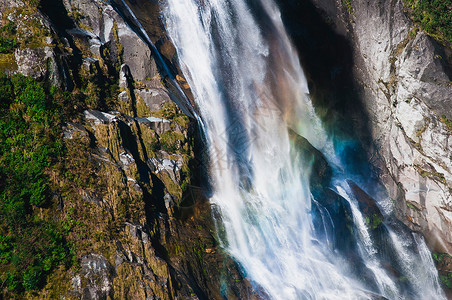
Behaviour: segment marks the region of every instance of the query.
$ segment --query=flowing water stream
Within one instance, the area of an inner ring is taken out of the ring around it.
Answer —
[[[360,182],[353,174],[347,174],[339,156],[316,114],[310,99],[306,80],[297,55],[287,35],[277,6],[270,0],[166,0],[164,14],[167,30],[177,50],[180,66],[192,89],[200,115],[200,125],[204,132],[209,153],[209,170],[213,191],[210,201],[219,212],[217,221],[223,247],[232,255],[241,266],[245,275],[271,299],[373,299],[378,296],[394,299],[444,299],[431,257],[422,237],[408,231],[390,218],[391,212],[389,199],[377,199],[379,207],[386,207],[381,214],[377,207],[371,216],[362,213],[362,198],[365,192],[348,177]],[[328,162],[332,178],[314,191],[311,183],[318,157]],[[307,159],[306,150],[316,154]]]

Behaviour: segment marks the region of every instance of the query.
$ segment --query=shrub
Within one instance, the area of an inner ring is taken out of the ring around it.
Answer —
[[[21,91],[18,96],[16,101],[20,102],[30,107],[34,107],[39,112],[45,109],[47,105],[46,104],[46,95],[42,86],[42,85],[35,82],[31,82]]]
[[[414,21],[420,24],[420,25],[426,32],[450,43],[452,43],[452,0],[406,0],[406,2],[409,6]]]
[[[14,36],[16,33],[14,23],[10,22],[4,26],[0,28],[0,53],[11,53],[16,46],[17,46],[17,42]]]
[[[15,39],[9,40],[11,39],[5,38],[0,36],[0,53],[11,53],[14,48],[16,47],[17,43]]]
[[[176,132],[167,131],[162,134],[159,138],[160,143],[162,148],[166,151],[171,153],[175,153],[179,148],[181,141],[184,141],[184,137],[183,134]]]
[[[48,92],[44,85],[21,75],[15,75],[10,78],[0,73],[0,91],[5,91],[0,96],[4,104],[0,106],[0,278],[8,289],[17,293],[39,289],[45,282],[46,276],[57,266],[61,264],[70,265],[72,259],[71,248],[65,239],[62,225],[58,222],[37,215],[35,207],[45,208],[51,201],[50,195],[51,185],[47,170],[54,163],[65,153],[58,126],[60,120],[62,108],[60,102]]]
[[[7,108],[11,102],[14,96],[13,91],[13,86],[11,82],[8,77],[4,74],[0,73],[0,108]]]
[[[29,268],[24,272],[23,277],[23,282],[22,284],[25,290],[28,291],[37,289],[41,280],[42,274],[43,273],[41,268],[37,266],[34,266]]]

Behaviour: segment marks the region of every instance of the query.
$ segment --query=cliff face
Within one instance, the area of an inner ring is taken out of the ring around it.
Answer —
[[[331,1],[314,0],[313,2],[324,19],[339,37],[343,37],[348,43],[352,57],[348,63],[354,78],[356,97],[363,106],[361,119],[358,123],[369,130],[373,141],[367,145],[369,156],[388,192],[388,196],[394,201],[396,215],[407,225],[414,230],[423,232],[430,246],[436,251],[452,253],[452,236],[450,231],[452,219],[452,160],[451,151],[452,133],[449,120],[452,118],[451,59],[450,49],[441,45],[412,23],[403,1]]]
[[[1,70],[9,75],[20,73],[49,83],[61,91],[70,114],[58,128],[66,152],[59,162],[44,172],[51,182],[51,197],[48,205],[42,206],[36,216],[63,228],[72,250],[73,264],[45,269],[48,276],[32,286],[10,284],[11,273],[1,273],[3,296],[24,295],[31,298],[134,299],[209,299],[254,297],[252,288],[242,276],[234,261],[217,247],[216,235],[210,207],[199,188],[199,178],[193,173],[199,173],[202,161],[196,159],[199,152],[195,125],[174,103],[181,95],[174,92],[175,86],[151,45],[135,33],[113,7],[101,1],[93,0],[57,1],[25,2],[19,1],[0,1],[1,26],[6,28],[8,23],[14,24],[14,38],[17,43],[0,56]],[[154,13],[154,19],[149,18],[156,37],[160,31],[158,4],[148,10]],[[183,88],[189,90],[182,77],[177,76]],[[11,265],[8,260],[1,260],[6,267]]]

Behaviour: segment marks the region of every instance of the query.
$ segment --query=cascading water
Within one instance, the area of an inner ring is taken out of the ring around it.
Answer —
[[[352,181],[347,181],[340,160],[311,103],[306,81],[296,53],[286,33],[277,6],[270,0],[253,1],[239,0],[167,0],[164,15],[168,32],[177,50],[180,65],[192,89],[200,115],[200,125],[204,131],[209,152],[209,168],[213,189],[211,200],[219,212],[218,228],[224,230],[223,247],[239,262],[248,278],[262,289],[270,299],[371,299],[377,295],[392,299],[444,299],[432,261],[421,237],[413,236],[393,222],[369,221],[369,216],[362,214],[356,190],[360,190]],[[305,140],[329,162],[333,175],[328,184],[315,193],[310,187],[311,167],[294,140]],[[374,217],[390,219],[390,213],[384,211],[382,216]],[[352,243],[341,241],[346,234]],[[389,206],[381,200],[380,206]]]

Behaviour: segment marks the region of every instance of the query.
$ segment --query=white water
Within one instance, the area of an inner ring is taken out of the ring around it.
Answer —
[[[296,53],[285,31],[278,9],[271,0],[264,0],[251,9],[244,0],[167,0],[167,6],[164,13],[168,32],[177,49],[180,65],[192,89],[201,117],[201,126],[205,132],[210,159],[209,166],[214,193],[210,200],[219,210],[226,237],[222,246],[241,264],[247,277],[264,290],[268,297],[275,299],[370,299],[369,290],[391,299],[403,299],[405,294],[415,295],[417,299],[444,299],[432,261],[425,258],[428,253],[422,239],[416,239],[421,256],[410,250],[391,231],[390,238],[399,253],[398,262],[404,266],[403,275],[411,281],[407,292],[382,265],[379,254],[348,185],[337,175],[335,191],[350,203],[355,226],[358,252],[368,272],[374,279],[374,285],[369,285],[352,274],[353,264],[334,249],[332,233],[335,229],[328,211],[321,208],[323,224],[327,236],[325,241],[316,238],[311,211],[312,196],[309,187],[310,168],[297,159],[296,150],[291,145],[287,129],[291,128],[304,137],[328,159],[331,165],[340,168],[340,159],[335,155],[333,146],[316,115],[308,95],[307,83]],[[265,31],[258,23],[254,9],[259,9],[260,18],[265,18]],[[418,285],[415,272],[419,272],[429,279]]]

